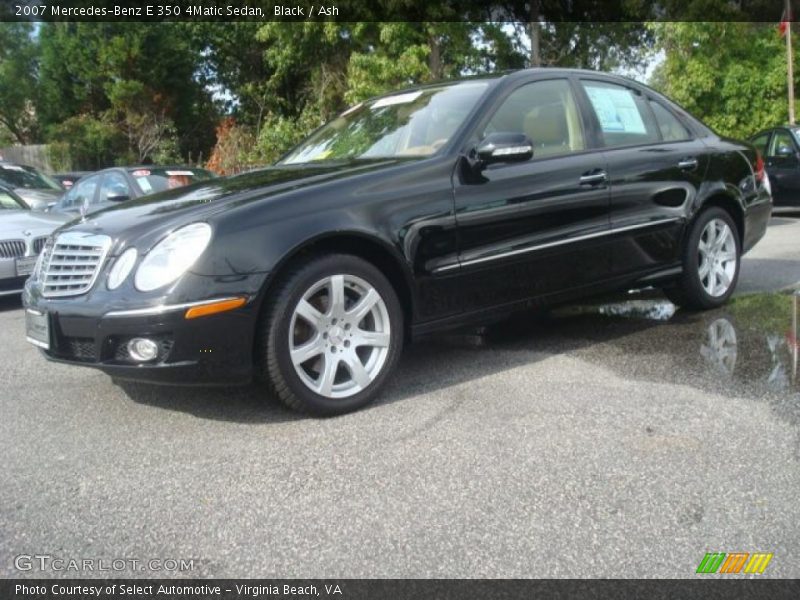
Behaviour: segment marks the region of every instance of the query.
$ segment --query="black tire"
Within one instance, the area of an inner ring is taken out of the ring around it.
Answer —
[[[378,396],[394,369],[402,350],[404,326],[403,311],[393,286],[377,268],[365,260],[351,255],[339,254],[315,257],[297,264],[285,274],[270,293],[261,323],[259,335],[260,342],[255,359],[259,377],[283,403],[294,410],[315,416],[333,416],[347,413],[363,407]],[[367,387],[353,395],[343,398],[330,398],[317,393],[310,389],[297,373],[290,357],[289,331],[293,314],[298,303],[309,289],[322,279],[338,274],[355,276],[367,282],[378,292],[386,307],[389,319],[390,337],[386,357],[379,372]]]
[[[671,286],[664,288],[664,292],[668,299],[678,306],[696,310],[706,310],[716,308],[726,303],[734,292],[738,281],[741,263],[741,244],[737,227],[730,214],[724,209],[717,207],[709,207],[701,212],[693,222],[687,236],[685,245],[682,252],[682,265],[683,269],[681,277]],[[704,287],[699,274],[699,252],[701,237],[706,226],[714,219],[720,220],[727,224],[735,242],[735,268],[730,284],[725,293],[715,296],[711,295]]]

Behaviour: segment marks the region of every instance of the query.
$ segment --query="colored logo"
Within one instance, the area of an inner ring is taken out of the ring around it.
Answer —
[[[697,568],[696,573],[709,574],[717,573],[728,574],[737,574],[741,573],[750,574],[762,574],[773,557],[773,553],[748,553],[744,552],[734,553],[729,553],[719,552],[717,553],[706,553]]]

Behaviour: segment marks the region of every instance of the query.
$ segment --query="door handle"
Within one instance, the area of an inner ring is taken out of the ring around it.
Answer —
[[[579,181],[581,185],[596,185],[605,182],[607,178],[606,171],[600,171],[598,172],[592,172],[585,174],[580,177]]]
[[[699,163],[697,159],[692,157],[693,158],[687,158],[683,159],[678,162],[678,167],[683,170],[691,170],[696,169]]]

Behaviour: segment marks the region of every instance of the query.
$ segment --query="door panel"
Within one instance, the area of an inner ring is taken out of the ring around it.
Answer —
[[[800,204],[800,160],[796,143],[791,133],[783,129],[775,130],[770,141],[766,155],[766,166],[773,192],[773,199],[776,204],[791,205]]]
[[[611,228],[620,232],[614,236],[613,272],[618,275],[670,266],[680,261],[680,233],[685,225],[684,217],[695,198],[708,164],[708,158],[704,144],[698,140],[661,144],[643,148],[610,150],[606,153],[611,184]]]
[[[564,78],[525,84],[510,94],[482,133],[505,131],[526,133],[533,141],[534,158],[522,163],[503,163],[487,166],[478,174],[464,161],[454,178],[455,203],[459,237],[460,282],[464,290],[464,310],[470,311],[582,286],[606,278],[610,268],[608,254],[595,250],[609,229],[609,190],[605,178],[605,163],[601,152],[586,152],[582,123],[569,81]]]
[[[707,148],[701,141],[692,139],[688,130],[669,109],[635,89],[616,84],[583,80],[582,84],[587,93],[604,145],[611,190],[610,216],[612,231],[612,272],[616,277],[673,266],[680,260],[680,240],[687,208],[694,200],[708,165],[709,158]]]

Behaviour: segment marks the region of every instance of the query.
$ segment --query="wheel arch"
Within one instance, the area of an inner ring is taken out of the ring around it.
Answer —
[[[286,253],[275,266],[263,284],[259,296],[259,323],[265,308],[267,298],[286,272],[299,262],[315,256],[338,253],[356,256],[372,264],[384,274],[396,292],[403,311],[405,335],[408,335],[415,313],[415,306],[413,282],[410,270],[398,253],[385,241],[373,235],[358,231],[340,231],[320,235],[302,242]]]
[[[696,219],[699,214],[709,207],[717,207],[722,209],[729,213],[735,224],[739,236],[740,244],[744,244],[745,234],[745,217],[741,199],[739,198],[729,190],[722,188],[717,188],[712,190],[699,202],[694,214],[692,220]]]

